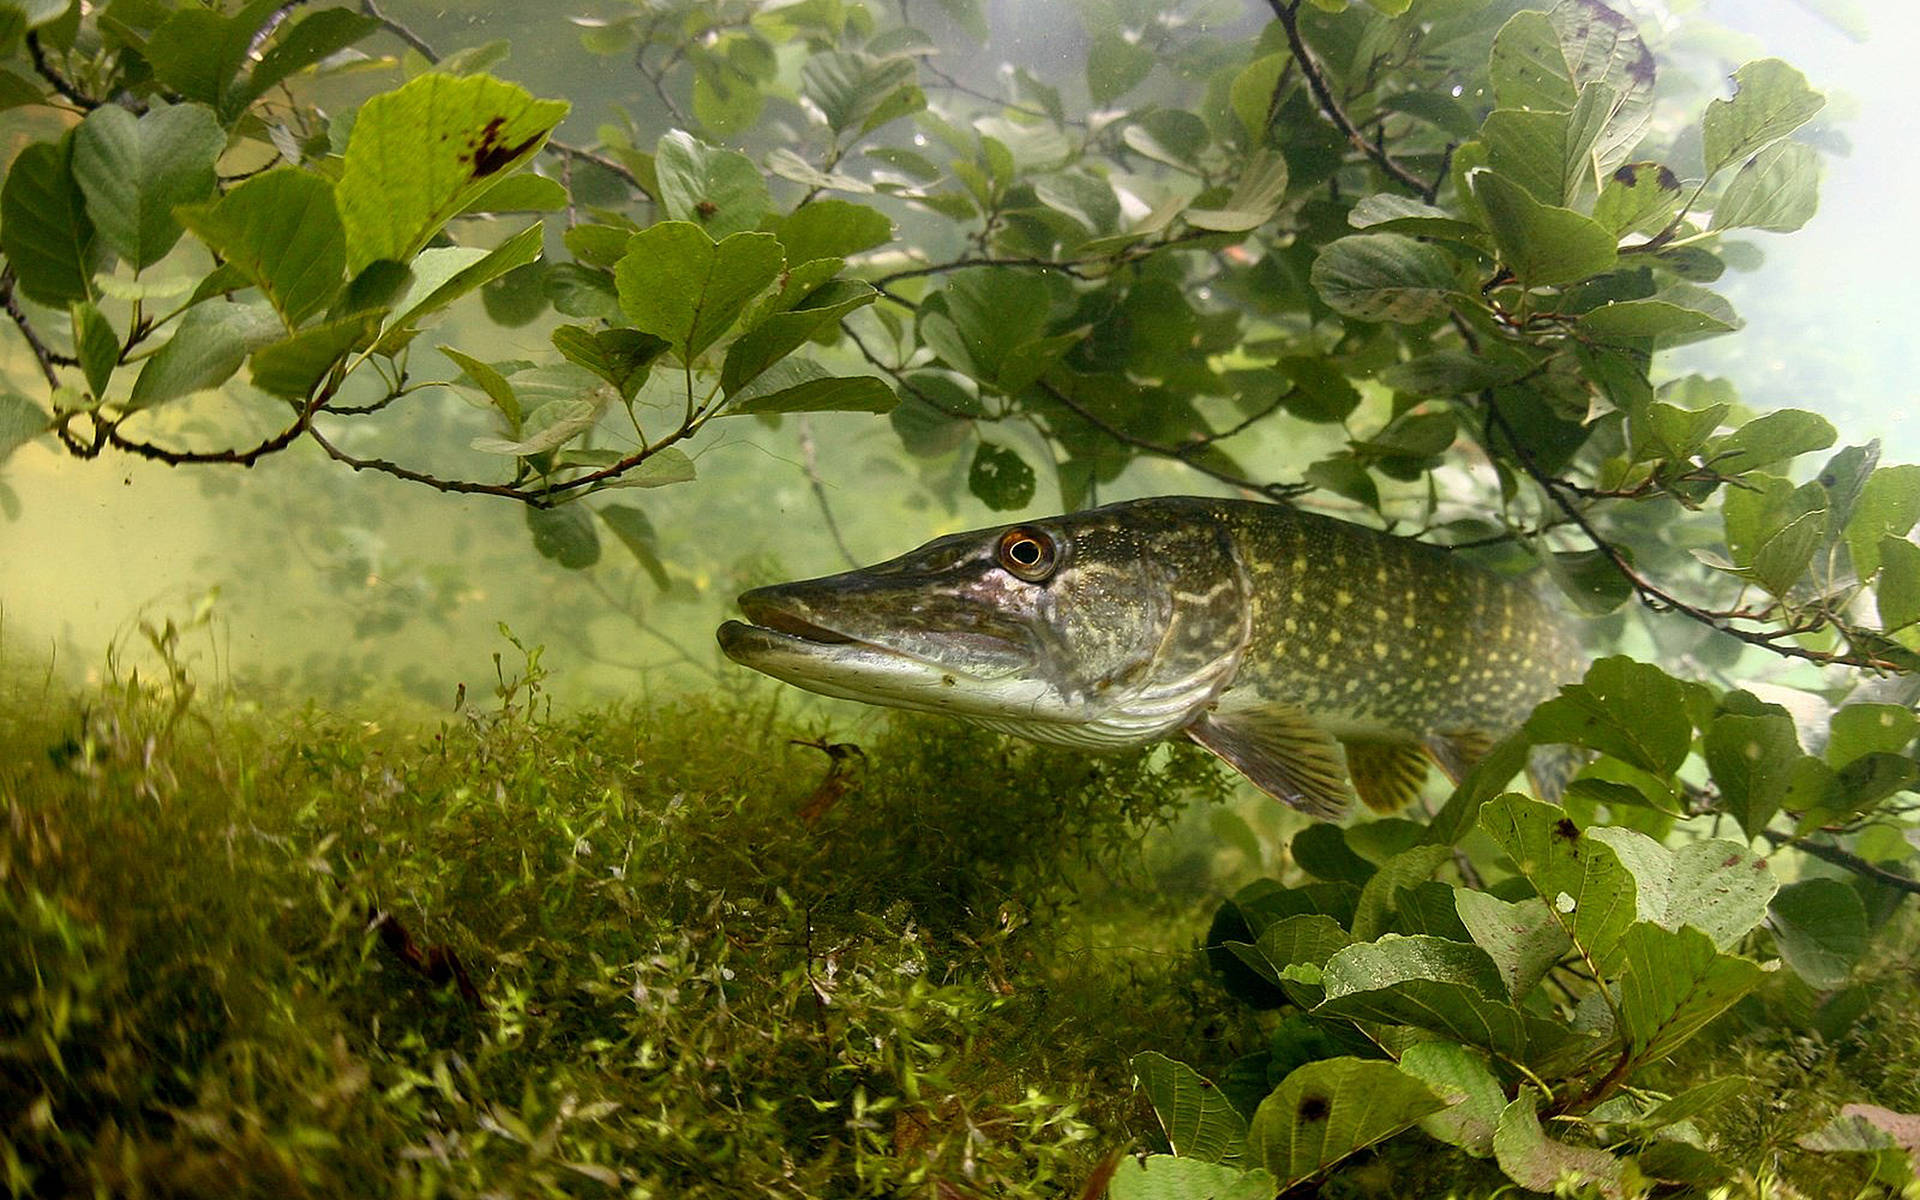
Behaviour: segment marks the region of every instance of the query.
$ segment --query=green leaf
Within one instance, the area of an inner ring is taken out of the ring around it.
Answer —
[[[1493,1141],[1494,1156],[1504,1174],[1521,1186],[1537,1192],[1553,1193],[1566,1182],[1592,1190],[1608,1200],[1620,1200],[1628,1193],[1624,1185],[1624,1163],[1604,1149],[1574,1146],[1547,1138],[1537,1116],[1539,1093],[1532,1087],[1523,1087],[1518,1097],[1503,1109]]]
[[[30,143],[13,159],[0,190],[0,248],[18,276],[20,291],[42,304],[63,308],[71,301],[92,299],[91,279],[103,252],[85,208],[84,196],[72,170],[75,138],[71,133],[57,142]]]
[[[1364,196],[1347,214],[1348,225],[1356,229],[1402,233],[1414,236],[1437,237],[1471,244],[1480,241],[1483,236],[1477,227],[1456,217],[1449,211],[1406,196],[1383,192]]]
[[[1612,613],[1633,599],[1635,592],[1632,582],[1623,575],[1611,556],[1597,549],[1582,551],[1555,551],[1546,556],[1544,563],[1551,578],[1582,611],[1592,616],[1602,616]],[[1619,547],[1619,553],[1631,560],[1627,548]]]
[[[75,300],[69,307],[74,349],[90,392],[96,399],[102,397],[119,359],[121,344],[118,336],[107,319],[93,303]]]
[[[1753,854],[1743,844],[1721,838],[1690,842],[1671,850],[1647,835],[1625,827],[1593,828],[1585,835],[1606,843],[1636,881],[1636,919],[1670,930],[1691,927],[1704,931],[1719,949],[1729,948],[1759,924],[1779,886],[1764,857]]]
[[[776,225],[774,231],[784,249],[787,262],[794,265],[829,258],[844,259],[886,243],[893,238],[893,223],[886,215],[873,208],[838,199],[819,199],[803,205]]]
[[[1573,110],[1585,85],[1595,82],[1607,83],[1621,93],[1650,91],[1653,81],[1654,61],[1630,22],[1601,4],[1579,1],[1561,4],[1549,13],[1522,10],[1507,21],[1496,35],[1487,71],[1498,107],[1567,112]]]
[[[595,486],[599,488],[657,487],[692,481],[697,476],[693,460],[677,447],[667,446],[652,451],[642,462],[626,470],[616,478]]]
[[[1429,1040],[1411,1045],[1402,1053],[1397,1066],[1404,1073],[1426,1084],[1449,1106],[1420,1120],[1421,1129],[1436,1139],[1460,1147],[1479,1158],[1491,1155],[1498,1121],[1507,1102],[1504,1090],[1483,1056],[1466,1046]]]
[[[1310,1063],[1294,1070],[1258,1107],[1248,1129],[1247,1158],[1270,1171],[1283,1191],[1316,1176],[1352,1154],[1396,1134],[1446,1105],[1425,1085],[1386,1062],[1340,1056]]]
[[[333,185],[319,176],[291,168],[270,171],[243,182],[214,204],[180,209],[179,218],[205,244],[259,289],[291,330],[325,308],[341,289],[347,254],[344,231],[335,202]]]
[[[209,108],[191,104],[156,105],[140,117],[117,105],[103,105],[91,111],[75,132],[72,172],[86,197],[87,212],[106,245],[139,270],[164,258],[181,236],[182,228],[173,211],[177,206],[198,203],[215,192],[215,163],[226,145],[226,134]]]
[[[1275,1179],[1265,1170],[1244,1170],[1202,1160],[1155,1154],[1142,1159],[1123,1155],[1114,1170],[1106,1194],[1109,1200],[1194,1200],[1198,1196],[1210,1200],[1272,1200],[1279,1190]]]
[[[643,332],[620,328],[597,330],[575,325],[559,325],[551,334],[551,341],[564,356],[614,385],[624,399],[632,399],[648,376],[652,363],[670,347],[665,340]]]
[[[1897,704],[1859,703],[1843,706],[1834,713],[1824,758],[1829,765],[1838,769],[1870,753],[1897,754],[1905,750],[1920,730],[1920,717],[1910,708]]]
[[[1844,533],[1856,574],[1863,580],[1871,578],[1879,568],[1882,539],[1889,536],[1904,538],[1920,518],[1920,465],[1898,465],[1874,470],[1866,481],[1846,523]],[[4,236],[4,227],[0,225],[0,236]]]
[[[657,535],[650,520],[642,509],[629,505],[609,504],[598,509],[597,514],[615,534],[660,590],[665,591],[671,586],[671,579],[657,554]]]
[[[126,405],[129,412],[150,408],[198,391],[220,386],[238,370],[250,352],[284,334],[284,325],[267,303],[234,304],[221,300],[208,300],[188,309],[170,340],[145,362]]]
[[[1032,502],[1036,486],[1035,472],[1017,452],[1010,448],[982,442],[976,451],[968,472],[968,489],[994,511],[1008,511],[1020,509]]]
[[[1731,100],[1717,99],[1709,104],[1703,118],[1702,145],[1708,173],[1713,173],[1760,150],[1793,132],[1823,108],[1825,98],[1810,88],[1801,73],[1779,59],[1764,59],[1742,65],[1734,74],[1735,94]]]
[[[1733,1075],[1712,1080],[1692,1087],[1661,1102],[1644,1114],[1635,1124],[1641,1128],[1656,1129],[1688,1120],[1744,1093],[1752,1087],[1753,1081],[1746,1076]]]
[[[250,72],[247,83],[228,102],[227,111],[236,112],[294,73],[316,64],[383,28],[379,20],[347,8],[329,8],[316,11],[288,24]]]
[[[1763,414],[1723,437],[1715,439],[1706,446],[1705,457],[1718,470],[1727,474],[1737,474],[1781,463],[1799,455],[1830,447],[1838,437],[1834,428],[1824,417],[1803,410],[1783,409]]]
[[[455,77],[433,71],[394,91],[374,96],[362,106],[354,122],[337,187],[338,204],[347,238],[350,275],[378,258],[410,262],[445,223],[507,174],[530,159],[570,108],[564,101],[537,100],[519,86],[485,76]]]
[[[1256,147],[1266,142],[1275,91],[1282,73],[1291,60],[1287,54],[1275,53],[1257,57],[1236,73],[1229,86],[1228,97],[1229,106],[1244,133],[1246,145]]]
[[[1665,164],[1644,161],[1622,165],[1613,172],[1601,189],[1594,207],[1593,219],[1618,237],[1632,232],[1651,236],[1663,231],[1678,213],[1684,195],[1680,179]]]
[[[1440,1034],[1508,1060],[1526,1060],[1534,1033],[1542,1033],[1549,1044],[1565,1039],[1558,1028],[1538,1019],[1526,1017],[1508,1001],[1505,983],[1492,958],[1479,946],[1426,935],[1406,937],[1389,933],[1374,942],[1345,947],[1329,959],[1321,976],[1326,998],[1314,1010],[1315,1014],[1410,1026]]]
[[[1568,284],[1612,269],[1617,259],[1614,235],[1598,222],[1573,211],[1539,203],[1519,185],[1490,170],[1480,170],[1469,176],[1470,186],[1486,214],[1504,262],[1526,287]]]
[[[543,400],[528,413],[516,439],[477,437],[470,441],[471,448],[482,453],[527,457],[552,452],[596,426],[613,398],[612,389],[576,368],[570,366],[522,372],[514,378],[520,404],[532,399]]]
[[[1540,706],[1526,724],[1535,742],[1556,742],[1595,749],[1657,775],[1670,775],[1683,763],[1692,742],[1681,685],[1657,667],[1615,655],[1594,661],[1581,684],[1562,686],[1561,695]]]
[[[1858,891],[1840,879],[1811,878],[1784,887],[1772,902],[1769,923],[1783,961],[1810,986],[1823,992],[1844,986],[1871,943],[1868,917]]]
[[[462,215],[484,213],[551,212],[565,209],[569,200],[568,190],[559,181],[529,172],[504,176],[478,195],[462,210]],[[619,240],[623,243],[626,235],[622,230]]]
[[[441,346],[440,352],[461,368],[472,383],[480,388],[506,420],[509,431],[517,436],[522,426],[523,415],[519,401],[507,379],[499,369],[449,346]]]
[[[1447,311],[1449,295],[1458,290],[1451,259],[1439,248],[1395,233],[1350,235],[1331,242],[1317,255],[1311,270],[1311,284],[1329,307],[1342,314],[1364,320],[1415,324],[1439,317]]]
[[[543,556],[568,569],[581,570],[593,566],[600,558],[599,538],[592,522],[591,512],[582,505],[570,504],[548,509],[525,507],[525,519],[537,551]]]
[[[413,262],[413,282],[395,306],[396,316],[388,322],[379,346],[383,353],[394,347],[395,340],[408,331],[417,328],[426,317],[516,269],[536,260],[541,252],[545,232],[538,221],[488,250],[466,247],[435,248],[421,252]]]
[[[728,415],[816,412],[825,411],[883,413],[891,411],[899,400],[886,382],[876,377],[863,375],[842,377],[827,376],[822,368],[810,362],[804,365],[821,376],[775,387],[771,381],[782,378],[778,368],[797,365],[792,359],[777,364],[733,396],[724,411]]]
[[[661,136],[656,146],[655,161],[662,207],[671,220],[694,223],[716,241],[756,228],[772,205],[766,182],[749,157],[738,152],[709,146],[679,129]]]
[[[1723,805],[1750,838],[1759,835],[1777,813],[1791,783],[1793,766],[1803,757],[1792,718],[1780,713],[1749,715],[1723,713],[1715,717],[1702,738],[1702,751]]]
[[[1104,106],[1131,90],[1146,78],[1154,64],[1154,54],[1149,48],[1113,29],[1102,29],[1094,32],[1089,48],[1086,71],[1089,94],[1095,104]]]
[[[1174,1155],[1216,1163],[1238,1163],[1244,1152],[1247,1128],[1245,1119],[1236,1111],[1216,1084],[1182,1063],[1154,1051],[1136,1054],[1130,1061],[1136,1084],[1148,1096]]]
[[[1419,844],[1390,855],[1368,879],[1363,887],[1350,928],[1356,940],[1371,940],[1393,926],[1400,892],[1430,878],[1440,865],[1450,859],[1451,853],[1447,847],[1430,844]]]
[[[4,463],[18,448],[51,429],[52,421],[48,414],[32,401],[13,392],[0,392],[0,463]]]
[[[949,365],[982,383],[997,384],[1001,366],[1047,322],[1050,302],[1046,282],[1031,272],[971,268],[951,273],[946,287],[922,304],[919,320],[921,338]]]
[[[815,103],[836,135],[852,131],[866,132],[926,105],[916,85],[916,66],[912,58],[881,58],[855,51],[829,51],[808,56],[801,70],[802,92]]]
[[[365,348],[377,332],[382,313],[356,313],[310,327],[254,350],[250,358],[252,383],[263,391],[291,399],[306,398],[329,371],[348,354]]]
[[[1265,224],[1279,208],[1288,183],[1288,169],[1285,157],[1276,150],[1260,149],[1251,154],[1227,198],[1219,208],[1187,208],[1182,215],[1187,223],[1197,228],[1221,232],[1247,232]]]
[[[1746,477],[1746,487],[1727,491],[1722,510],[1729,555],[1734,566],[1778,595],[1787,591],[1797,582],[1825,534],[1827,493],[1817,482],[1795,487],[1785,479],[1753,472]]]
[[[142,50],[156,78],[188,99],[209,104],[230,120],[246,105],[237,99],[233,85],[256,34],[280,6],[275,0],[254,0],[231,17],[203,8],[182,8],[171,13],[154,30]]]
[[[877,300],[880,293],[866,283],[835,279],[815,289],[790,310],[772,314],[739,337],[728,349],[721,375],[723,393],[730,395],[812,338],[838,325],[848,314]]]
[[[1888,536],[1882,539],[1880,547],[1880,572],[1875,591],[1881,626],[1887,632],[1900,630],[1920,621],[1920,546],[1906,539]]]
[[[1609,302],[1582,315],[1579,324],[1591,335],[1603,341],[1653,339],[1658,346],[1668,347],[1737,330],[1742,322],[1725,298],[1692,284],[1677,283],[1650,298]]]
[[[633,236],[614,272],[622,309],[633,326],[667,340],[688,363],[734,324],[748,303],[777,277],[783,262],[780,244],[771,234],[739,232],[717,243],[701,228],[685,221],[659,223]]]
[[[1518,1002],[1537,985],[1553,965],[1572,948],[1568,934],[1548,910],[1545,901],[1535,895],[1511,904],[1483,891],[1456,889],[1454,899],[1458,915],[1476,944],[1487,952],[1501,974],[1508,996]]]
[[[1620,1034],[1631,1055],[1645,1062],[1665,1057],[1759,984],[1764,973],[1756,962],[1717,951],[1711,938],[1691,926],[1672,931],[1645,921],[1632,926],[1623,940],[1623,969],[1619,984]]]
[[[1511,793],[1487,802],[1480,811],[1479,824],[1512,860],[1518,873],[1532,885],[1578,950],[1602,972],[1610,971],[1618,956],[1621,939],[1635,920],[1635,881],[1608,845],[1584,834],[1560,808]]]
[[[1818,154],[1808,145],[1787,141],[1765,149],[1742,166],[1713,210],[1711,229],[1755,228],[1784,233],[1801,229],[1817,212],[1821,168]]]

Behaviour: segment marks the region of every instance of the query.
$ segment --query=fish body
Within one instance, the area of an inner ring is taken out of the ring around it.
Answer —
[[[1297,509],[1230,499],[1159,497],[944,537],[872,568],[749,591],[739,601],[748,620],[720,626],[720,647],[733,660],[818,693],[955,716],[1042,742],[1101,749],[1186,735],[1220,755],[1269,793],[1317,817],[1338,816],[1355,790],[1373,807],[1392,811],[1417,796],[1431,758],[1455,777],[1559,685],[1580,674],[1582,660],[1572,623],[1525,584],[1498,577],[1440,548]]]

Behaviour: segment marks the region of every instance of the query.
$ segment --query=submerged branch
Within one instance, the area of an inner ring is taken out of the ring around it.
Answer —
[[[1537,484],[1634,591],[1641,603],[1655,612],[1674,612],[1745,642],[1780,655],[1823,665],[1842,665],[1882,671],[1901,671],[1899,664],[1861,652],[1835,653],[1806,649],[1783,639],[1815,632],[1833,623],[1824,616],[1811,627],[1795,626],[1769,631],[1742,628],[1734,621],[1755,618],[1749,613],[1714,610],[1690,603],[1669,592],[1635,568],[1622,550],[1599,532],[1582,508],[1574,502],[1569,485],[1543,469],[1488,392],[1481,392],[1489,436],[1497,428],[1525,473]]]
[[[1346,113],[1335,96],[1323,71],[1313,56],[1299,30],[1298,13],[1301,0],[1267,0],[1286,36],[1293,59],[1297,62],[1322,113],[1335,125],[1347,140],[1385,173],[1430,204],[1434,201],[1450,167],[1450,156],[1439,175],[1431,182],[1423,180],[1391,156],[1382,146],[1367,138]]]

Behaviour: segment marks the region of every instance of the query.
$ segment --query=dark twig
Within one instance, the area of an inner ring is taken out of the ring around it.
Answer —
[[[1116,441],[1142,451],[1173,459],[1200,473],[1225,483],[1261,495],[1278,503],[1289,503],[1294,498],[1312,489],[1301,484],[1262,483],[1210,465],[1194,457],[1195,453],[1208,447],[1210,442],[1201,440],[1186,447],[1171,447],[1139,437],[1112,424],[1048,381],[1040,380],[1038,386],[1050,397],[1081,419]]]
[[[404,24],[390,17],[378,7],[374,0],[361,0],[360,10],[363,14],[376,21],[431,63],[438,63],[441,57],[428,43]]]
[[[446,493],[494,495],[517,500],[539,507],[548,506],[536,496],[513,485],[487,484],[463,480],[449,480],[410,469],[388,460],[354,456],[338,448],[316,429],[309,427],[308,436],[332,458],[358,471],[370,470],[391,475],[404,480],[421,484]]]
[[[82,109],[91,110],[99,107],[102,102],[86,94],[53,65],[46,55],[37,33],[29,30],[24,39],[34,70],[58,93]]]
[[[55,370],[56,356],[39,336],[21,305],[16,294],[17,276],[13,264],[9,263],[0,272],[0,304],[22,333],[50,389],[57,390],[61,383]]]
[[[1489,434],[1497,427],[1523,469],[1633,589],[1643,605],[1657,612],[1677,612],[1692,620],[1779,655],[1823,665],[1843,665],[1882,671],[1900,671],[1898,664],[1860,653],[1837,654],[1806,649],[1781,639],[1813,630],[1799,627],[1767,632],[1745,629],[1731,623],[1744,614],[1718,612],[1682,601],[1639,572],[1619,548],[1602,535],[1570,496],[1562,481],[1542,469],[1497,405],[1491,391],[1483,391],[1480,397],[1485,410]]]
[[[1284,32],[1294,59],[1298,62],[1320,109],[1350,142],[1392,178],[1429,203],[1434,201],[1447,175],[1444,170],[1430,183],[1421,179],[1395,159],[1382,147],[1369,140],[1346,113],[1333,93],[1323,71],[1313,57],[1299,30],[1298,21],[1299,0],[1267,0]]]
[[[809,423],[802,417],[798,424],[799,445],[803,472],[808,479],[827,528],[842,557],[850,567],[860,567],[860,562],[850,550],[831,509],[824,481],[818,471],[816,450]]]
[[[1761,830],[1761,836],[1775,847],[1788,846],[1826,862],[1908,894],[1920,895],[1920,881],[1888,870],[1839,847],[1771,830]]]
[[[1040,270],[1053,270],[1077,279],[1086,278],[1082,269],[1087,261],[1105,261],[1101,260],[1081,260],[1059,261],[1029,257],[969,257],[893,272],[871,281],[877,288],[884,289],[887,285],[901,280],[945,273],[972,267],[1030,268]]]

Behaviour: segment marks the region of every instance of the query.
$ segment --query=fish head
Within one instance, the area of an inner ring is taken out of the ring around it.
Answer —
[[[1155,520],[1135,505],[1125,515],[1104,509],[946,536],[888,562],[836,575],[750,590],[739,599],[749,623],[729,621],[718,630],[721,649],[737,662],[815,692],[889,706],[950,714],[1043,741],[1088,745],[1122,745],[1150,741],[1186,723],[1228,680],[1246,643],[1250,621],[1243,574],[1226,531],[1214,520]]]

